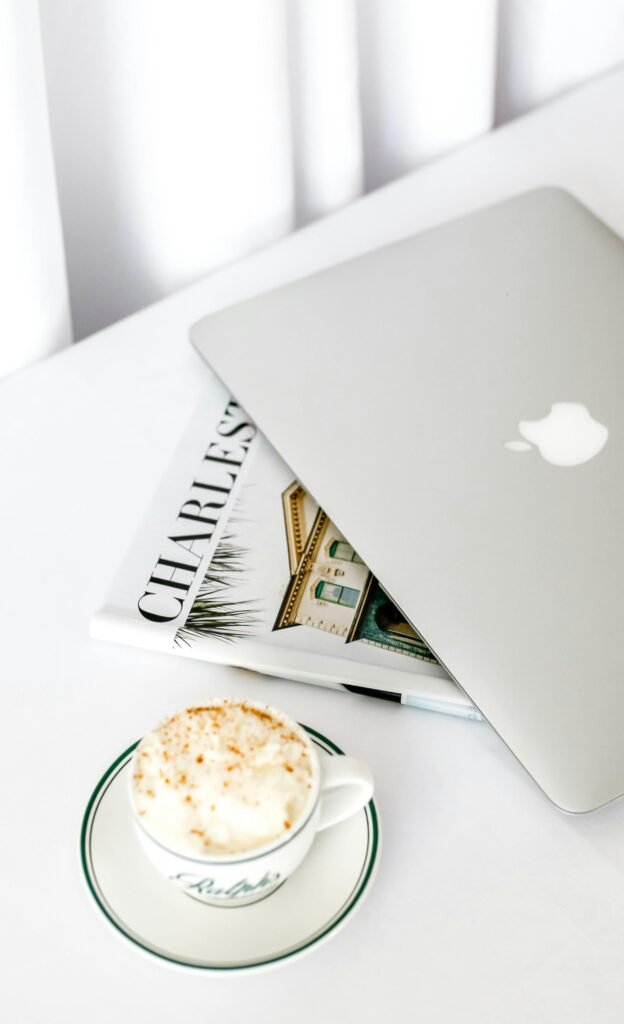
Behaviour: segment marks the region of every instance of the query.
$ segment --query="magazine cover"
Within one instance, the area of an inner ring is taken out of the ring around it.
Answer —
[[[208,378],[207,389],[193,416],[165,478],[123,560],[106,603],[92,618],[91,633],[94,637],[247,668],[284,677],[373,694],[419,706],[480,718],[470,701],[449,678],[417,632],[405,620],[361,558],[216,378]]]

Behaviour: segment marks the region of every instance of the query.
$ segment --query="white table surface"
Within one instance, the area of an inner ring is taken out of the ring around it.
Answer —
[[[2,722],[0,746],[2,826],[0,899],[2,1018],[12,1023],[220,1021],[293,1022],[392,1021],[619,1024],[624,1018],[624,801],[584,817],[566,816],[550,805],[489,726],[90,640],[87,626],[201,390],[205,369],[186,341],[188,326],[209,310],[514,192],[545,182],[564,184],[624,236],[624,72],[618,72],[480,142],[361,201],[342,212],[5,382],[0,389],[2,513]],[[370,763],[375,775],[383,832],[382,866],[367,901],[346,929],[305,959],[262,975],[227,978],[181,974],[138,954],[106,927],[81,883],[77,844],[82,811],[96,781],[112,759],[165,712],[210,694],[252,695],[282,706]]]

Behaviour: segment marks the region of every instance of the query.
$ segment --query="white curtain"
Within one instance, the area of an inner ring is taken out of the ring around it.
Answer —
[[[4,286],[0,314],[0,374],[8,373],[102,327],[394,179],[624,60],[624,0],[38,0],[0,0],[0,101],[2,145],[0,164],[0,256]]]

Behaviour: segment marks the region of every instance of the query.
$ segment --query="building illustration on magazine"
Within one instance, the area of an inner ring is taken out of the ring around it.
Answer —
[[[323,510],[317,505],[298,481],[294,481],[282,494],[290,577],[273,629],[302,625],[334,634],[348,643],[359,640],[383,649],[434,662],[435,658],[416,630],[406,621],[365,564]]]

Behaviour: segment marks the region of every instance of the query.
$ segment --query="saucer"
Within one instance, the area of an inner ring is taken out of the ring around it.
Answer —
[[[139,845],[129,804],[127,773],[136,744],[132,745],[111,764],[93,791],[84,815],[80,840],[81,862],[87,885],[100,911],[117,932],[139,949],[174,966],[203,972],[234,973],[257,971],[282,964],[303,955],[335,934],[360,906],[373,880],[379,859],[380,833],[374,800],[350,818],[318,834],[309,854],[295,873],[267,898],[247,906],[218,908],[195,901],[174,886],[152,866]],[[333,742],[305,725],[321,759],[343,753]]]

